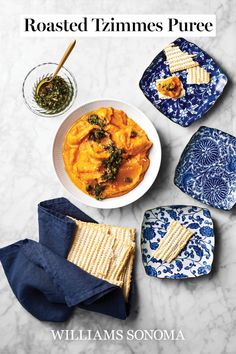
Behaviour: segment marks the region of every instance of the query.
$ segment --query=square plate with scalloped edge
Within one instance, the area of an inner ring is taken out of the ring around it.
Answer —
[[[216,101],[221,95],[228,80],[226,75],[212,57],[210,56],[195,44],[183,38],[178,38],[173,43],[178,46],[184,52],[195,55],[194,60],[198,62],[200,66],[207,70],[210,74],[210,82],[207,84],[186,84],[187,74],[187,70],[175,72],[174,75],[178,76],[182,82],[185,92],[185,96],[177,99],[160,99],[156,87],[156,80],[163,78],[166,78],[172,75],[163,49],[154,59],[144,72],[139,84],[142,91],[151,103],[162,113],[168,118],[174,122],[184,127],[186,127],[203,117],[204,114],[214,105]]]
[[[165,206],[147,210],[144,215],[141,233],[141,245],[142,259],[146,274],[158,278],[181,279],[197,277],[210,273],[213,261],[215,240],[212,220],[211,215],[208,209],[192,206],[174,205],[176,206]],[[177,257],[170,263],[154,258],[153,254],[158,247],[161,239],[165,236],[169,225],[172,220],[177,220],[184,226],[189,229],[194,233],[185,247]]]

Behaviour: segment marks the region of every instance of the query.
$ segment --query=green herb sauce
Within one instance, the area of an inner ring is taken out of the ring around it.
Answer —
[[[114,181],[116,178],[120,167],[123,160],[122,155],[124,151],[122,149],[118,149],[113,143],[109,145],[103,145],[104,150],[109,151],[109,156],[107,159],[103,159],[101,167],[102,167],[103,171],[101,178],[103,182],[101,183],[96,183],[95,185],[89,184],[86,189],[89,194],[93,196],[98,200],[103,200],[102,194],[106,187],[106,181]],[[87,120],[91,125],[96,125],[100,128],[95,128],[89,135],[88,139],[95,141],[100,144],[102,139],[110,134],[103,129],[106,125],[105,121],[96,114],[92,114]],[[135,136],[137,134],[135,131]]]
[[[112,145],[105,146],[104,149],[109,151],[110,155],[107,159],[102,160],[102,167],[104,168],[104,172],[101,178],[106,182],[106,181],[111,180],[115,180],[119,170],[121,164],[123,160],[122,157],[123,151],[122,149],[118,149],[114,144],[110,144]]]
[[[70,102],[72,97],[72,93],[68,83],[60,76],[56,76],[53,80],[41,86],[38,92],[37,88],[42,83],[40,82],[45,81],[45,78],[39,81],[35,89],[34,98],[37,104],[42,108],[49,112],[54,113],[62,111]]]
[[[105,185],[97,183],[98,184],[92,185],[88,185],[86,189],[89,194],[94,196],[97,200],[102,200],[103,198],[102,199],[102,194],[104,190],[106,187]]]
[[[97,114],[92,114],[88,119],[89,124],[93,125],[97,125],[101,127],[99,128],[104,128],[105,126],[106,125],[104,120],[100,118],[99,117]]]

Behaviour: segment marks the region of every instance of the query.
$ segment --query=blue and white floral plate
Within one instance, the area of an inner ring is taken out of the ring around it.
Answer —
[[[211,57],[196,45],[182,38],[178,38],[173,42],[181,48],[181,50],[190,54],[195,54],[194,60],[199,61],[200,66],[207,70],[210,74],[211,79],[209,83],[200,85],[194,84],[186,84],[187,70],[177,72],[173,74],[179,76],[186,91],[186,95],[184,97],[177,99],[160,99],[156,87],[156,79],[165,78],[171,75],[164,51],[161,51],[154,59],[145,71],[140,81],[139,85],[144,94],[153,105],[162,113],[172,121],[184,127],[188,126],[199,119],[211,108],[222,93],[224,88],[227,83],[227,77],[221,69]]]
[[[180,279],[198,277],[210,273],[212,266],[215,241],[214,235],[213,224],[209,210],[193,206],[187,206],[177,205],[173,206],[158,207],[145,212],[142,225],[141,240],[141,247],[143,264],[147,275],[160,278]],[[177,219],[183,226],[188,228],[194,233],[185,247],[175,260],[173,260],[170,264],[153,257],[154,252],[158,248],[160,241],[165,235],[170,222]]]
[[[219,130],[203,126],[194,134],[182,153],[181,157],[176,169],[174,183],[184,192],[194,198],[213,207],[225,210],[229,210],[236,204],[236,137]]]

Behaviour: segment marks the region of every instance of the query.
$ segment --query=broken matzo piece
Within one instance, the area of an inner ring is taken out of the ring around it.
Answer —
[[[169,66],[171,74],[177,71],[180,71],[194,67],[199,66],[199,63],[195,61],[192,58],[196,55],[191,55],[187,53],[182,51],[178,46],[176,46],[172,43],[164,49],[164,50]]]
[[[208,84],[210,80],[210,74],[203,68],[199,66],[197,67],[195,67],[188,69],[187,80],[187,84]]]
[[[169,263],[170,263],[178,256],[181,251],[186,245],[189,240],[193,234],[190,230],[183,226],[177,221],[172,221],[169,226],[166,234],[161,240],[159,246],[155,252],[153,256],[155,258],[160,259]]]

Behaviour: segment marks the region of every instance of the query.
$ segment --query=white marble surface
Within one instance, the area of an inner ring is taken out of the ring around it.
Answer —
[[[39,201],[64,195],[99,221],[139,227],[144,210],[158,205],[181,204],[202,205],[184,194],[173,185],[173,175],[179,156],[191,136],[201,124],[221,129],[236,135],[236,111],[235,58],[236,8],[234,0],[164,1],[67,0],[63,2],[54,0],[29,1],[23,0],[6,1],[0,0],[1,9],[0,28],[0,71],[0,163],[1,167],[0,182],[1,201],[0,206],[0,246],[28,237],[37,240],[37,219],[36,206]],[[148,193],[133,205],[117,210],[97,210],[81,205],[63,190],[53,171],[51,155],[53,138],[65,116],[51,119],[46,119],[35,116],[24,106],[21,90],[22,82],[29,69],[41,62],[58,60],[68,40],[64,39],[33,39],[21,38],[19,34],[19,17],[21,13],[194,13],[217,13],[217,38],[199,38],[194,41],[211,54],[224,69],[231,79],[223,97],[204,119],[188,128],[179,127],[160,114],[147,100],[138,87],[138,82],[145,68],[164,45],[170,41],[166,38],[156,39],[125,38],[121,39],[81,39],[67,65],[76,76],[78,83],[78,97],[72,109],[76,108],[81,102],[97,98],[112,97],[128,101],[144,111],[153,122],[159,132],[163,148],[163,158],[161,170],[156,181]],[[78,310],[68,323],[58,325],[39,322],[28,314],[16,300],[9,287],[1,267],[0,270],[0,352],[4,354],[53,353],[122,353],[203,354],[236,353],[236,236],[236,210],[225,212],[210,208],[215,222],[216,242],[216,252],[213,272],[208,276],[186,281],[163,281],[146,276],[141,261],[138,233],[137,239],[136,280],[138,292],[131,316],[124,322],[97,314]],[[49,329],[64,329],[156,329],[169,329],[182,330],[186,341],[137,341],[105,342],[83,341],[77,342],[53,341]]]

